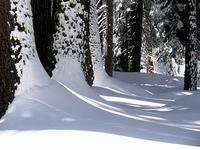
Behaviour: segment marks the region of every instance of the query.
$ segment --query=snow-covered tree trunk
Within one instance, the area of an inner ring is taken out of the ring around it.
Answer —
[[[153,48],[154,48],[158,45],[156,41],[157,40],[155,28],[153,24],[153,20],[151,14],[150,14],[152,9],[153,1],[145,0],[144,0],[144,4],[143,21],[143,39],[142,43],[143,42],[142,46],[143,46],[142,56],[144,64],[146,67],[146,72],[148,73],[152,73],[154,69],[153,64]]]
[[[56,60],[55,59],[55,55],[53,49],[53,31],[52,12],[52,0],[31,0],[32,9],[33,15],[33,24],[35,37],[36,47],[39,57],[45,69],[49,75],[50,76],[52,76],[52,72],[55,67]]]
[[[16,88],[16,84],[19,83],[19,79],[17,75],[17,72],[15,66],[15,61],[17,61],[14,56],[14,54],[11,48],[10,34],[11,30],[13,27],[13,21],[11,17],[9,12],[11,8],[10,7],[10,1],[8,0],[1,0],[0,3],[0,118],[4,115],[8,107],[9,103],[11,103],[13,101],[15,93]]]
[[[56,25],[56,32],[54,35],[54,50],[58,52],[56,56],[57,62],[56,67],[53,73],[53,76],[55,79],[65,83],[71,81],[69,82],[75,81],[74,82],[83,82],[84,78],[90,86],[92,85],[93,79],[93,72],[90,53],[89,44],[89,9],[90,5],[89,1],[76,0],[72,1],[58,0],[54,0],[53,13],[54,18]]]
[[[84,32],[83,43],[84,47],[83,45],[84,52],[82,66],[85,77],[86,80],[89,85],[92,86],[94,78],[94,74],[93,69],[92,60],[90,48],[90,7],[91,5],[90,0],[81,0],[81,4],[82,4],[84,8],[83,12],[84,11],[83,19],[84,21]]]
[[[197,55],[197,36],[196,11],[196,0],[187,0],[185,11],[185,18],[186,18],[183,23],[184,25],[186,37],[185,46],[185,72],[184,85],[184,89],[187,90],[196,90],[197,88],[197,60],[198,62]]]
[[[97,11],[96,0],[91,0],[91,5],[90,9],[91,7],[90,14],[90,48],[91,52],[92,60],[94,71],[94,72],[100,69],[103,69],[102,59],[101,46],[100,35],[98,31],[98,18]]]
[[[11,39],[12,49],[15,54],[15,58],[17,61],[16,66],[18,74],[20,78],[20,83],[16,92],[16,96],[35,86],[41,86],[49,84],[50,81],[48,76],[41,64],[39,58],[37,54],[34,35],[33,24],[31,6],[31,0],[10,0],[11,4],[11,10],[10,12],[14,19],[14,29],[11,33]]]

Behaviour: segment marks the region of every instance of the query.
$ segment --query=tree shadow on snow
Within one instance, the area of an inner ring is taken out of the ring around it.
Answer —
[[[176,99],[154,98],[143,97],[141,96],[125,95],[117,91],[101,87],[92,87],[84,86],[80,89],[73,86],[68,86],[65,84],[60,84],[54,81],[49,87],[41,88],[35,88],[28,92],[23,97],[18,97],[5,116],[0,122],[0,131],[17,130],[17,131],[42,130],[73,130],[90,131],[107,133],[148,140],[179,144],[187,145],[200,146],[200,118],[197,111],[200,105],[193,106],[190,102],[186,102],[186,100],[190,101],[190,97],[194,97],[191,103],[196,103],[196,101],[193,94],[187,96],[180,101]],[[196,94],[196,99],[200,96]]]

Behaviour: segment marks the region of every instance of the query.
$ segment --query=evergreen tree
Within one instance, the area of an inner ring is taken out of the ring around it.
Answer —
[[[163,13],[162,17],[164,21],[161,24],[160,28],[161,38],[163,38],[164,43],[163,45],[169,49],[167,53],[170,53],[169,57],[171,57],[175,59],[176,63],[180,63],[183,59],[184,57],[182,56],[185,56],[185,70],[184,89],[187,90],[196,90],[197,86],[197,19],[196,12],[197,14],[196,4],[197,6],[196,1],[186,0],[188,1],[172,0],[165,1],[159,0],[161,1],[156,1],[158,2]],[[161,32],[164,31],[163,33]]]
[[[131,5],[132,1],[131,3],[126,1],[116,1],[115,6],[115,12],[116,10],[115,17],[116,27],[114,33],[115,44],[114,55],[114,69],[120,71],[126,71],[126,72],[130,70],[131,57],[131,53],[130,52],[132,49],[134,45],[134,38],[132,38],[134,30],[131,29],[133,29],[136,22],[135,21],[134,19],[136,10],[135,12],[136,7],[132,7],[130,6],[134,6],[135,2]]]
[[[134,36],[132,32],[132,38],[134,38],[134,46],[131,51],[132,59],[131,64],[130,71],[136,72],[140,72],[141,66],[140,68],[141,62],[141,56],[142,40],[142,35],[143,19],[143,0],[139,0],[137,1],[136,12],[136,25],[134,29],[135,31],[135,32]]]
[[[98,15],[97,11],[96,0],[91,0],[90,19],[90,47],[92,59],[94,73],[98,74],[97,73],[97,70],[99,70],[103,69],[102,56],[101,48],[100,33],[98,31]]]
[[[84,7],[83,22],[84,20],[84,30],[83,41],[84,47],[83,45],[84,53],[84,58],[82,64],[82,66],[85,77],[86,80],[89,85],[92,86],[94,78],[94,75],[92,61],[90,47],[90,5],[91,7],[90,2],[90,0],[81,0],[81,2]]]
[[[16,85],[18,82],[19,84],[19,78],[17,75],[17,73],[15,65],[15,61],[17,61],[13,56],[14,54],[11,48],[10,33],[14,26],[13,25],[13,21],[9,12],[11,8],[10,7],[10,1],[6,0],[1,0],[0,3],[0,117],[2,117],[5,113],[7,109],[9,104],[13,101],[15,95]]]
[[[78,63],[80,63],[81,68],[82,66],[82,71],[85,76],[85,79],[89,85],[92,85],[94,77],[93,76],[93,69],[91,58],[89,42],[89,17],[90,5],[90,1],[85,1],[81,0],[73,1],[58,0],[54,0],[54,6],[53,15],[54,21],[56,25],[56,32],[54,35],[54,50],[57,51],[56,60],[57,58],[57,67],[59,67],[63,68],[62,63],[62,61],[66,61],[66,59],[72,59]],[[56,76],[56,71],[54,75]]]
[[[143,37],[142,44],[142,57],[144,62],[145,68],[143,69],[146,69],[147,73],[153,73],[154,71],[153,57],[153,53],[155,48],[158,47],[158,40],[156,34],[157,33],[155,27],[153,23],[153,18],[152,13],[153,9],[152,9],[154,4],[153,1],[145,0],[144,0],[144,4],[143,19],[143,32],[142,39]]]
[[[43,68],[40,62],[36,49],[34,33],[33,26],[33,22],[31,4],[31,0],[21,0],[16,2],[16,0],[10,0],[11,4],[11,10],[10,12],[14,20],[14,28],[10,35],[11,41],[11,48],[15,55],[14,56],[18,75],[20,79],[20,83],[17,90],[15,95],[19,95],[36,85],[47,85],[49,82],[49,78]]]
[[[166,66],[167,73],[174,76],[178,74],[179,74],[179,68],[175,69],[175,65],[177,64],[179,66],[183,64],[184,62],[184,47],[182,42],[182,35],[180,35],[184,32],[182,30],[183,24],[180,18],[182,17],[183,8],[184,6],[176,0],[162,1],[164,0],[155,0],[154,9],[154,22],[156,27],[159,34],[158,33],[159,43],[160,41],[158,52],[157,50],[156,55],[158,59],[158,61],[164,63]]]
[[[116,12],[115,16],[116,28],[114,34],[115,32],[115,41],[114,60],[115,64],[114,66],[115,70],[125,71],[138,72],[140,71],[141,59],[142,34],[143,6],[143,1],[138,0],[138,1],[133,0],[129,1],[125,1],[124,0],[120,1],[116,1]]]
[[[185,1],[186,5],[184,13],[184,18],[182,18],[183,22],[185,37],[186,37],[185,40],[185,71],[184,86],[184,90],[197,90],[197,15],[196,17],[197,9],[196,0],[189,0]]]
[[[113,1],[109,0],[106,0],[107,9],[106,10],[106,16],[107,14],[106,19],[106,45],[105,62],[105,69],[108,75],[111,76],[112,76],[113,68],[113,60],[112,62],[113,54]]]
[[[51,0],[31,0],[32,9],[33,15],[33,23],[34,31],[36,46],[37,51],[42,64],[49,75],[50,76],[52,76],[52,72],[55,67],[56,60],[55,59],[55,53],[53,50],[53,26],[52,13],[52,9],[53,1]]]

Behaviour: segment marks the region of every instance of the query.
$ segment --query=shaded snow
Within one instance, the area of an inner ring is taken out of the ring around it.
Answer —
[[[59,72],[60,76],[54,80],[47,86],[40,87],[38,86],[17,97],[11,105],[6,115],[0,121],[0,146],[9,149],[15,148],[26,149],[69,149],[134,149],[155,149],[186,150],[199,149],[200,143],[200,122],[199,111],[200,103],[199,99],[200,95],[198,92],[185,92],[180,90],[179,84],[176,86],[179,79],[172,79],[165,76],[157,76],[157,81],[153,75],[141,74],[129,74],[125,73],[120,75],[113,74],[123,82],[116,79],[104,76],[102,79],[95,83],[94,87],[89,87],[85,82],[80,80],[81,78],[76,82],[70,81],[72,76],[76,79],[76,74],[69,74],[80,67],[74,63],[70,63],[65,66],[71,66],[71,70],[67,73]],[[142,84],[147,81],[151,81],[155,84],[160,85],[167,78],[170,80],[164,83],[169,86],[174,86],[173,88],[163,87],[164,88],[154,87],[150,89],[159,89],[160,94],[155,90],[151,90],[152,94],[148,93]]]

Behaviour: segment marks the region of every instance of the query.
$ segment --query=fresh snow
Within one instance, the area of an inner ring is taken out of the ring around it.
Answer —
[[[57,75],[53,79],[49,80],[49,84],[45,86],[36,86],[21,95],[16,97],[14,101],[10,106],[6,114],[0,121],[0,142],[1,148],[5,150],[18,149],[24,150],[31,149],[47,149],[51,150],[82,149],[127,149],[151,149],[158,150],[162,149],[171,150],[200,150],[200,103],[199,99],[200,95],[199,91],[195,92],[186,92],[182,91],[182,78],[173,78],[166,76],[153,74],[131,73],[114,73],[114,78],[108,77],[100,71],[95,81],[95,85],[91,88],[85,83],[84,78],[77,75],[80,68],[79,64],[71,60],[62,62],[68,67],[68,71],[62,72],[65,68],[58,70]],[[60,65],[64,66],[60,60]]]
[[[16,40],[15,44],[17,43],[17,45],[12,45],[12,50],[18,53],[20,50],[19,58],[17,59],[21,58],[17,64],[16,63],[16,67],[18,74],[20,78],[20,83],[18,86],[16,93],[17,96],[21,94],[35,86],[44,86],[49,84],[49,78],[47,74],[43,68],[41,63],[40,62],[36,49],[34,33],[32,17],[31,4],[31,0],[10,0],[11,4],[11,12],[10,10],[11,15],[15,16],[14,18],[15,27],[14,31],[11,32],[11,39],[12,39]],[[19,24],[22,29],[24,30],[18,28]]]

